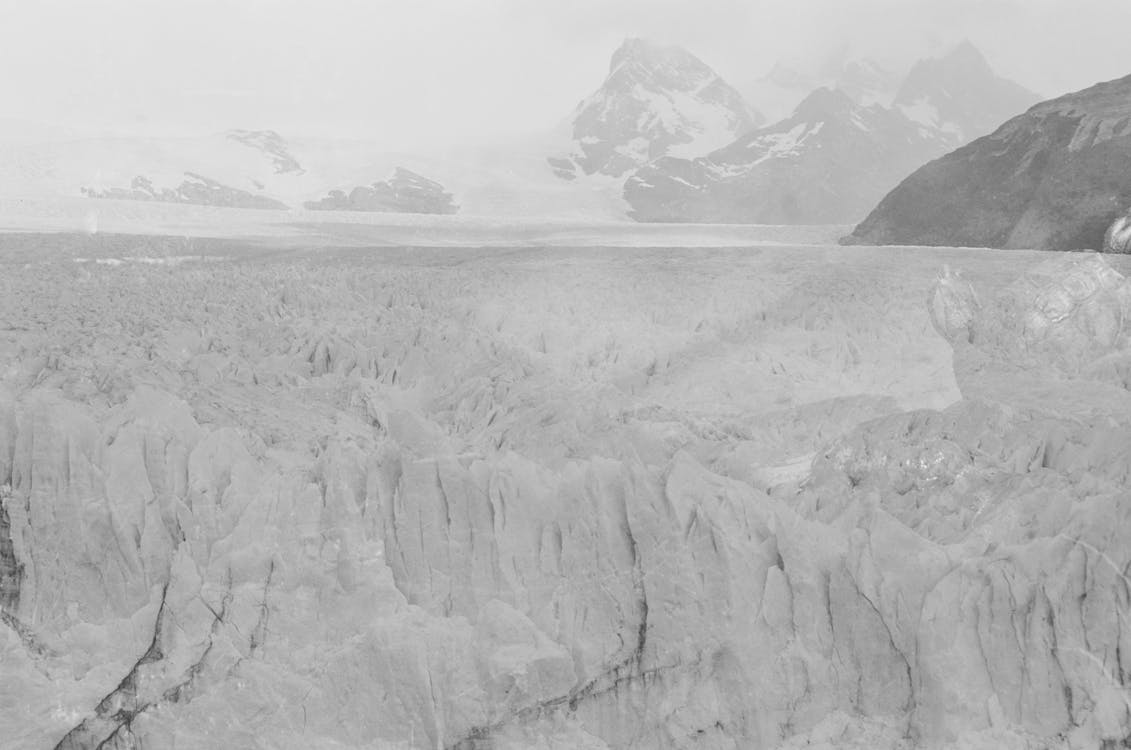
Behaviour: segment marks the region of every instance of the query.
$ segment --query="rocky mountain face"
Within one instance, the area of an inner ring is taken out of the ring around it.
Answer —
[[[639,221],[669,221],[792,224],[849,222],[867,211],[891,186],[921,163],[924,145],[917,128],[898,113],[880,106],[860,106],[839,90],[820,89],[808,97],[788,119],[745,136],[729,146],[696,160],[661,158],[641,168],[625,182],[624,196],[632,208],[630,216]]]
[[[600,88],[577,107],[570,122],[571,152],[550,156],[550,165],[562,179],[595,174],[619,177],[649,161],[670,154],[692,157],[705,154],[733,140],[759,123],[759,116],[749,110],[741,95],[698,58],[680,47],[660,45],[643,39],[628,39],[612,56],[608,76]]]
[[[891,108],[875,102],[884,101],[882,91],[890,81],[879,67],[865,61],[846,66],[839,78],[848,91],[821,89],[806,98],[789,118],[745,136],[723,148],[697,159],[664,158],[648,163],[625,182],[625,198],[631,207],[630,215],[640,221],[717,221],[767,223],[835,223],[856,221],[916,167],[946,152],[969,134],[978,134],[993,112],[1020,112],[1029,96],[1023,89],[998,78],[973,47],[965,43],[946,57],[917,64],[901,87]]]
[[[1131,76],[1045,102],[1014,118],[990,134],[919,169],[882,200],[845,241],[876,244],[904,244],[1051,249],[1103,248],[1105,231],[1131,203]]]
[[[979,50],[967,40],[944,57],[920,61],[913,67],[900,87],[893,103],[894,107],[921,126],[925,137],[938,139],[941,148],[947,151],[992,132],[1002,123],[1040,102],[1039,96],[1019,85],[997,75]]]
[[[1102,251],[1110,253],[1131,253],[1131,210],[1129,212],[1116,218],[1105,233]]]
[[[441,184],[399,166],[389,180],[353,188],[348,194],[341,190],[333,190],[323,199],[305,203],[303,207],[313,210],[333,210],[441,214],[455,214],[459,207],[454,204],[452,194],[445,192]]]
[[[156,187],[148,178],[139,175],[132,180],[129,188],[109,188],[102,190],[83,188],[82,193],[92,198],[152,201],[223,207],[263,209],[287,209],[286,204],[268,197],[225,185],[201,175],[190,172],[184,172],[185,179],[175,187]]]

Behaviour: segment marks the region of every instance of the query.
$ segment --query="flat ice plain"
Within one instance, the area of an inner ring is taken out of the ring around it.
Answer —
[[[4,748],[962,748],[1113,747],[1131,732],[1129,595],[1131,423],[1126,387],[1094,375],[1024,370],[1015,382],[1042,391],[1039,405],[993,388],[960,391],[951,344],[932,326],[927,304],[944,265],[960,270],[983,301],[1057,255],[980,249],[837,247],[842,228],[498,222],[452,217],[355,221],[210,209],[169,211],[78,202],[53,208],[5,202],[12,232],[0,233],[0,731]],[[992,368],[978,360],[959,372],[974,382]],[[1131,274],[1127,256],[1106,259],[1117,272]]]

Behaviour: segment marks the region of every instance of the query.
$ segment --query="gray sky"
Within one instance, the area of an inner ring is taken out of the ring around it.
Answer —
[[[627,34],[685,45],[737,86],[764,74],[777,60],[811,61],[848,42],[854,53],[899,62],[937,54],[966,36],[979,46],[999,73],[1049,97],[1131,73],[1131,0],[319,0],[0,0],[0,117],[45,121],[83,129],[162,134],[214,132],[231,127],[273,128],[287,134],[313,133],[375,138],[394,148],[421,148],[506,137],[554,125],[602,81],[612,51]]]

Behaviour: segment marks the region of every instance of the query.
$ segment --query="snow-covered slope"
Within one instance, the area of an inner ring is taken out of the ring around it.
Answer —
[[[668,154],[692,158],[719,148],[760,122],[760,116],[752,112],[739,94],[705,63],[681,47],[660,45],[643,39],[629,38],[612,56],[608,75],[601,87],[578,106],[571,119],[571,151],[552,155],[549,161],[562,178],[572,179],[580,174],[619,177],[645,162]]]
[[[293,209],[324,198],[332,191],[348,191],[380,181],[402,168],[439,183],[464,213],[494,216],[526,216],[583,217],[600,220],[625,217],[619,184],[610,178],[594,177],[581,184],[570,184],[555,177],[545,158],[552,136],[537,136],[499,146],[475,146],[427,154],[391,151],[374,142],[325,138],[286,138],[272,131],[234,131],[201,138],[112,138],[57,140],[0,148],[0,196],[45,199],[94,194],[143,200],[217,200],[213,205],[284,205]],[[215,190],[204,196],[194,185],[215,185]]]
[[[625,198],[635,219],[647,221],[712,221],[790,223],[837,223],[857,220],[917,167],[941,155],[965,139],[979,134],[994,117],[1023,110],[1035,97],[1014,84],[997,77],[974,47],[965,42],[944,58],[922,62],[913,69],[888,108],[892,78],[878,66],[863,60],[849,63],[839,70],[835,89],[819,89],[806,98],[787,119],[754,132],[700,159],[688,160],[668,157],[644,166],[625,182]],[[775,80],[795,83],[802,80],[776,68]]]
[[[0,170],[0,191],[8,195],[70,195],[85,194],[111,195],[137,189],[136,180],[159,199],[163,191],[177,192],[190,174],[221,185],[228,190],[271,201],[286,203],[309,189],[311,182],[283,139],[272,131],[233,131],[206,137],[187,138],[150,138],[126,137],[52,141],[9,150],[0,155],[5,162]]]
[[[764,114],[770,123],[790,117],[798,105],[816,89],[825,88],[840,90],[856,103],[863,106],[879,105],[891,106],[902,81],[902,76],[868,57],[845,59],[823,65],[819,71],[804,72],[801,66],[790,65],[780,61],[764,76],[741,87],[741,91],[751,106]]]
[[[340,190],[331,191],[329,195],[318,201],[305,202],[304,207],[311,210],[363,211],[389,213],[455,214],[459,208],[453,203],[451,194],[445,192],[442,185],[399,166],[388,180],[353,188],[348,194]]]

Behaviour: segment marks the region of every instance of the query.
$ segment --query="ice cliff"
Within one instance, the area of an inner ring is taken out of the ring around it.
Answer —
[[[1130,560],[1131,395],[1127,389],[1129,283],[1098,256],[1059,258],[998,289],[946,275],[917,310],[952,342],[961,399],[946,408],[903,410],[890,399],[854,396],[764,411],[745,423],[664,410],[635,396],[713,340],[658,319],[632,350],[613,343],[573,356],[548,325],[531,341],[501,306],[529,279],[518,265],[481,283],[494,303],[467,302],[467,266],[422,271],[393,256],[376,272],[343,264],[111,269],[81,265],[14,271],[3,283],[10,327],[0,341],[0,664],[0,730],[14,748],[166,747],[399,748],[1117,747],[1131,736]],[[769,342],[776,320],[799,339],[835,324],[814,301],[791,318],[788,294],[759,310],[747,300],[717,341]],[[50,308],[34,302],[62,278],[71,296]],[[757,473],[808,449],[816,452],[790,473]],[[624,315],[585,324],[596,342]],[[851,346],[880,347],[883,337],[859,333]],[[571,321],[570,299],[542,297]],[[741,433],[749,464],[727,453]]]

